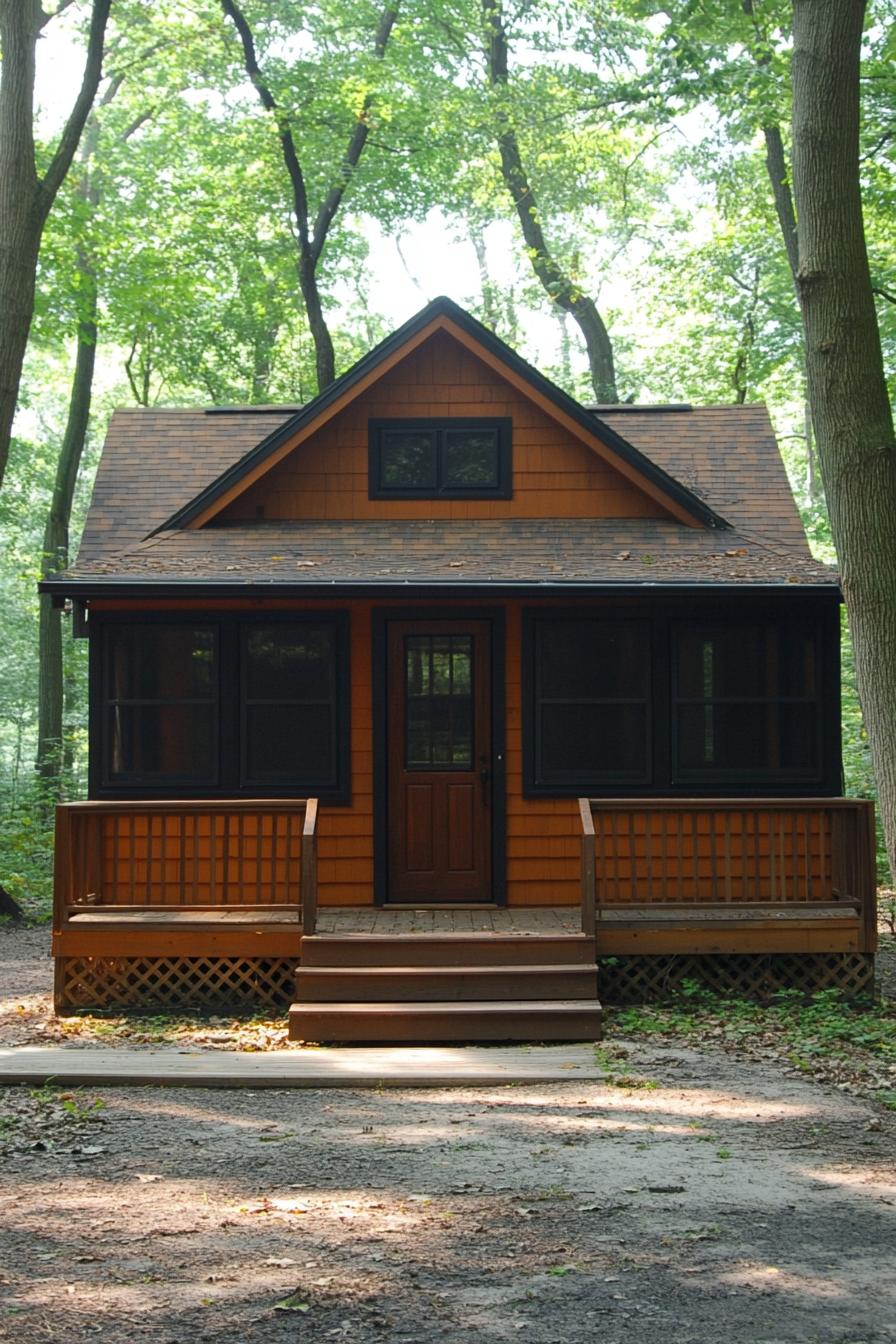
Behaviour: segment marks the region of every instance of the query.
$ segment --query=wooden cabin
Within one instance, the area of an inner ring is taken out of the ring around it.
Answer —
[[[54,941],[58,1009],[224,1003],[259,1007],[291,1003],[291,1034],[301,1039],[557,1039],[597,1034],[599,965],[603,995],[631,1000],[697,975],[720,987],[759,993],[776,984],[867,990],[872,981],[875,929],[872,808],[841,796],[837,575],[811,557],[764,407],[584,406],[571,399],[450,300],[435,300],[305,407],[122,410],[113,416],[76,565],[42,587],[73,610],[75,637],[90,638],[90,800],[59,808]]]

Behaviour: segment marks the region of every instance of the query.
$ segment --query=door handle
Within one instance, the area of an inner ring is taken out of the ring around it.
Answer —
[[[482,763],[479,773],[479,777],[482,791],[482,800],[484,805],[487,805],[489,800],[489,792],[488,787],[490,779],[490,772],[486,764]],[[480,762],[485,762],[486,758],[480,757]]]

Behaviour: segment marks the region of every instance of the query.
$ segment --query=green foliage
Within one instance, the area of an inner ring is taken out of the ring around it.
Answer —
[[[489,88],[480,0],[411,0],[401,6],[383,61],[373,55],[372,36],[382,6],[374,1],[243,0],[260,61],[301,154],[312,217],[334,184],[347,189],[320,261],[320,282],[341,370],[350,364],[393,325],[370,303],[370,237],[398,237],[422,220],[441,221],[447,234],[474,240],[480,257],[479,292],[456,296],[575,396],[589,397],[587,371],[578,335],[534,279],[500,172],[496,132],[513,125],[552,249],[565,272],[598,298],[613,335],[621,393],[641,399],[707,401],[768,400],[816,552],[831,559],[830,534],[818,487],[809,490],[800,324],[765,165],[764,128],[777,126],[788,144],[790,4],[782,0],[720,6],[708,0],[503,0],[512,64],[506,88]],[[30,779],[36,724],[36,583],[44,519],[66,412],[74,334],[84,305],[84,258],[96,272],[99,295],[99,360],[90,445],[76,504],[75,540],[110,405],[130,399],[147,404],[302,402],[315,390],[314,353],[298,294],[294,208],[274,124],[245,77],[239,44],[218,0],[115,1],[87,199],[77,161],[44,235],[36,312],[16,443],[0,505],[0,596],[4,604],[4,638],[0,649],[0,879],[33,910],[47,905],[49,839]],[[868,241],[887,362],[896,369],[896,283],[892,274],[894,45],[893,0],[870,0],[863,76],[862,175]],[[869,751],[859,711],[848,631],[844,627],[844,774],[847,793],[874,796]],[[72,793],[84,783],[85,645],[66,639],[66,735]],[[356,170],[345,168],[345,144],[363,114],[370,138]],[[421,283],[428,294],[452,286],[436,258]],[[495,251],[514,247],[514,258],[496,279]],[[54,128],[40,125],[41,157],[55,140]]]
[[[881,1087],[878,1076],[896,1066],[896,1001],[858,1005],[845,1000],[838,990],[821,991],[807,999],[800,991],[779,991],[767,1005],[719,995],[694,982],[685,982],[678,997],[667,1004],[621,1009],[610,1012],[615,1029],[626,1034],[671,1037],[706,1044],[777,1051],[801,1072],[824,1074],[826,1070],[846,1069],[880,1092],[880,1099],[887,1103],[887,1089]]]

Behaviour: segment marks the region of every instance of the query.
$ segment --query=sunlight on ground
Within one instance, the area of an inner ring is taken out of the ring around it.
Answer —
[[[850,1289],[838,1280],[809,1274],[800,1274],[774,1266],[758,1264],[750,1264],[740,1269],[722,1274],[719,1278],[720,1283],[757,1289],[764,1292],[772,1291],[799,1296],[811,1296],[816,1298],[843,1299],[850,1296]]]
[[[840,1188],[855,1193],[884,1198],[891,1202],[896,1201],[896,1182],[877,1181],[871,1178],[864,1167],[849,1171],[836,1171],[829,1168],[820,1169],[805,1167],[799,1170],[803,1176],[835,1188]]]

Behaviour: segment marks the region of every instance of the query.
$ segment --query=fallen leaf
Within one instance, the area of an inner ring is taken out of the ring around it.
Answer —
[[[300,1289],[296,1289],[293,1293],[274,1304],[273,1311],[307,1313],[310,1309],[310,1304],[302,1298]]]

